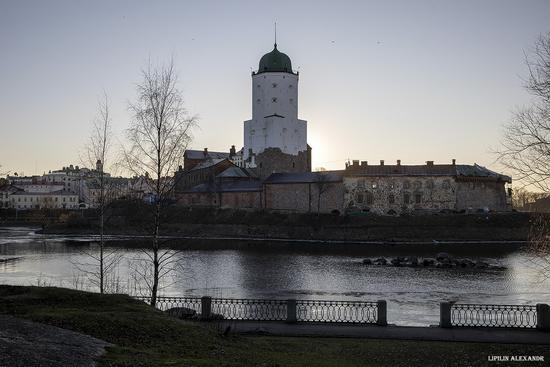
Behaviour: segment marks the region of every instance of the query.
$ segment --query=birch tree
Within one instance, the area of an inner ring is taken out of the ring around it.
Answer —
[[[81,159],[86,166],[96,168],[93,172],[93,176],[89,178],[87,183],[91,186],[98,186],[93,188],[94,192],[98,193],[98,197],[94,201],[97,205],[99,212],[99,251],[97,252],[93,249],[83,251],[87,259],[92,259],[91,263],[86,260],[73,262],[76,268],[87,276],[89,281],[99,289],[100,293],[106,292],[106,280],[115,269],[120,260],[121,256],[118,251],[112,249],[107,251],[105,247],[105,210],[109,200],[109,191],[110,187],[105,169],[110,162],[110,152],[112,144],[112,132],[111,127],[112,123],[108,98],[105,92],[98,104],[98,114],[92,125],[92,130]]]
[[[527,53],[525,61],[528,71],[528,76],[524,84],[525,89],[533,98],[531,104],[515,111],[510,122],[504,127],[504,136],[502,140],[502,149],[498,152],[501,163],[512,171],[516,180],[522,182],[525,186],[529,186],[550,194],[550,33],[539,37],[531,51]]]
[[[196,118],[189,116],[185,108],[181,91],[177,87],[177,74],[172,60],[168,66],[154,67],[150,64],[142,72],[142,81],[136,85],[137,97],[130,107],[133,117],[127,133],[128,143],[124,150],[125,163],[129,171],[148,180],[154,196],[152,205],[153,213],[151,248],[145,252],[146,262],[141,262],[133,269],[143,278],[150,293],[151,305],[156,304],[160,281],[172,271],[176,253],[164,248],[160,236],[163,207],[173,193],[175,183],[173,176],[178,167],[182,162],[184,153],[192,139],[191,132],[196,123]]]

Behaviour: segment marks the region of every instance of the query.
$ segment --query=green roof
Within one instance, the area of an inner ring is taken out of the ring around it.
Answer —
[[[257,73],[270,72],[283,72],[292,73],[292,67],[290,58],[286,54],[282,53],[277,50],[277,45],[275,42],[273,51],[266,54],[260,59],[258,71]]]

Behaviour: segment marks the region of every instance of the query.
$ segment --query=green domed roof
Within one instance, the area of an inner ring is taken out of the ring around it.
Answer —
[[[257,73],[270,72],[283,72],[292,73],[292,67],[290,58],[286,54],[282,53],[277,50],[277,45],[276,42],[272,51],[266,54],[260,59],[258,71]]]

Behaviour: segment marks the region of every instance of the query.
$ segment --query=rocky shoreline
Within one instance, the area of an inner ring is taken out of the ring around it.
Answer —
[[[367,258],[362,261],[363,265],[370,266],[382,266],[405,267],[443,268],[464,268],[477,269],[500,270],[504,270],[507,268],[499,264],[478,260],[477,261],[466,258],[456,258],[451,256],[447,253],[442,252],[437,254],[435,258],[427,257],[410,256],[406,257],[396,257],[389,259],[384,257],[372,258]]]

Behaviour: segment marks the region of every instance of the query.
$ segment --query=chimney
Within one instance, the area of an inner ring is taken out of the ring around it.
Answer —
[[[368,165],[368,161],[361,161],[361,166],[367,166]]]
[[[235,155],[236,153],[235,145],[232,145],[230,149],[230,157]]]
[[[456,164],[456,159],[452,159],[452,165],[455,166]]]
[[[353,160],[352,162],[354,167],[360,166],[359,165],[359,160]]]
[[[427,166],[433,166],[434,165],[434,161],[426,161]]]
[[[397,161],[397,166],[400,166],[401,165],[401,161],[399,158]]]
[[[380,166],[384,166],[384,160],[380,160]]]

